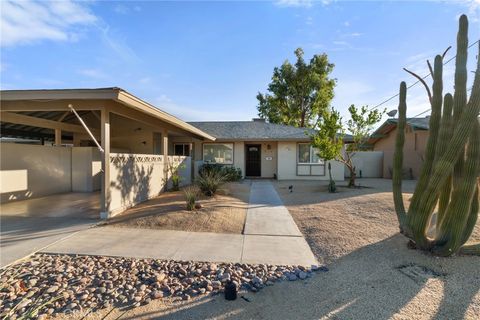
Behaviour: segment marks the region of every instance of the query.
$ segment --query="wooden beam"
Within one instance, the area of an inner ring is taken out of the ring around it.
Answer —
[[[135,110],[127,107],[122,104],[115,102],[111,102],[110,107],[111,112],[119,115],[148,125],[152,127],[160,129],[161,128],[166,129],[169,131],[179,133],[189,137],[194,137],[203,140],[204,138],[195,134],[179,128],[154,117],[148,115],[140,111]]]
[[[100,121],[101,121],[101,116],[97,114],[98,113],[94,110],[91,111],[94,116]]]
[[[106,104],[108,100],[64,100],[42,101],[34,101],[26,100],[10,101],[1,99],[1,105],[0,110],[3,114],[3,112],[43,111],[70,111],[68,107],[69,103],[73,105],[77,111],[88,110],[101,110]]]
[[[65,112],[61,115],[57,121],[60,122],[62,122],[70,112],[68,111]]]
[[[55,129],[55,145],[57,146],[61,146],[62,142],[61,129]]]
[[[14,113],[8,112],[2,112],[0,115],[0,119],[2,122],[6,122],[24,125],[45,128],[52,129],[54,130],[59,129],[63,131],[81,133],[85,133],[85,129],[81,126],[72,124],[64,123],[46,119],[29,116],[21,114]],[[98,130],[93,129],[92,132],[98,135]]]

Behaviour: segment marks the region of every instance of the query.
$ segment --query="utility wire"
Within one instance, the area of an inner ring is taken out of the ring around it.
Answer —
[[[376,105],[370,109],[368,110],[370,111],[374,110],[388,102],[395,98],[399,96],[399,93],[398,93],[394,95],[385,100],[380,103]],[[418,84],[419,82],[420,84],[420,80],[417,80],[417,81],[407,87],[407,89],[409,89]],[[468,50],[476,44],[480,42],[480,39],[479,39],[467,47]],[[452,60],[456,58],[456,55],[454,56],[442,64],[445,65],[452,61]],[[432,75],[430,73],[422,77],[422,81]],[[422,113],[422,114],[428,111],[428,110]]]
[[[413,118],[415,118],[428,112],[431,111],[431,108],[428,109],[412,117]],[[473,89],[473,85],[471,88],[466,91],[469,92]]]

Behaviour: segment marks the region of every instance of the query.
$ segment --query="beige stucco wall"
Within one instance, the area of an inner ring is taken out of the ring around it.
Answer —
[[[243,178],[245,175],[245,143],[243,142],[234,142],[234,166],[241,169]]]
[[[71,148],[7,143],[0,143],[0,152],[1,156],[0,169],[1,174],[0,179],[1,202],[20,200],[71,191]]]
[[[109,206],[112,216],[141,202],[145,201],[158,195],[163,191],[166,183],[170,186],[170,172],[166,177],[164,169],[165,160],[163,156],[147,154],[132,154],[112,153],[110,164],[110,179],[111,183],[110,200]],[[190,157],[169,156],[168,161],[176,166],[183,165],[179,173],[182,178],[181,185],[191,184],[191,162]]]
[[[410,167],[413,174],[413,178],[417,179],[419,177],[420,171],[423,161],[423,156],[425,152],[426,145],[428,138],[428,131],[422,130],[414,131],[408,125],[407,127],[405,137],[403,166],[404,172],[409,173]],[[374,151],[383,151],[384,156],[383,163],[383,178],[391,178],[391,173],[393,162],[393,157],[395,146],[395,142],[397,131],[396,127],[385,137],[379,140],[374,146]]]
[[[379,178],[383,177],[383,151],[359,151],[354,153],[352,160],[356,170],[357,177],[370,178]],[[348,177],[350,176],[350,171],[345,167],[345,176]]]
[[[91,192],[100,190],[101,186],[101,152],[95,147],[74,147],[72,150],[72,191],[77,192]]]
[[[328,163],[326,163],[325,168],[325,175],[317,176],[311,176],[297,175],[297,142],[278,142],[278,180],[329,180],[327,167]],[[332,176],[334,180],[340,181],[344,181],[344,165],[337,161],[331,161]]]

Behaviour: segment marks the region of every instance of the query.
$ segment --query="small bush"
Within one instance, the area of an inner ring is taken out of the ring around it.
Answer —
[[[238,181],[242,179],[242,173],[241,169],[234,167],[223,167],[222,169],[224,173],[226,181],[230,182],[233,181]]]
[[[225,176],[222,170],[207,170],[202,172],[197,179],[197,184],[204,195],[208,196],[213,196],[221,185],[225,182]]]
[[[226,182],[237,181],[242,179],[242,173],[241,169],[232,166],[228,166],[217,164],[205,164],[200,167],[199,171],[199,175],[202,176],[207,173],[214,172],[218,174],[223,176],[223,180]]]
[[[199,191],[197,186],[193,185],[194,186],[188,186],[183,189],[185,197],[186,205],[186,209],[189,211],[193,211],[196,207],[196,202],[198,197]]]

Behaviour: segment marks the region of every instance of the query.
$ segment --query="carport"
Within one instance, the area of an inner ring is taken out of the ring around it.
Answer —
[[[189,155],[174,155],[174,145],[168,141],[175,137],[188,137],[213,142],[213,137],[175,117],[151,105],[119,87],[94,89],[28,90],[1,90],[1,103],[0,182],[2,214],[2,256],[4,243],[35,238],[35,224],[43,232],[38,238],[48,238],[44,231],[55,233],[54,229],[66,226],[65,233],[77,230],[75,226],[86,226],[100,218],[108,218],[138,203],[149,199],[164,191],[171,177],[171,168],[178,168],[184,184],[190,183],[192,174],[192,160]],[[4,240],[7,233],[12,237],[8,240]]]

